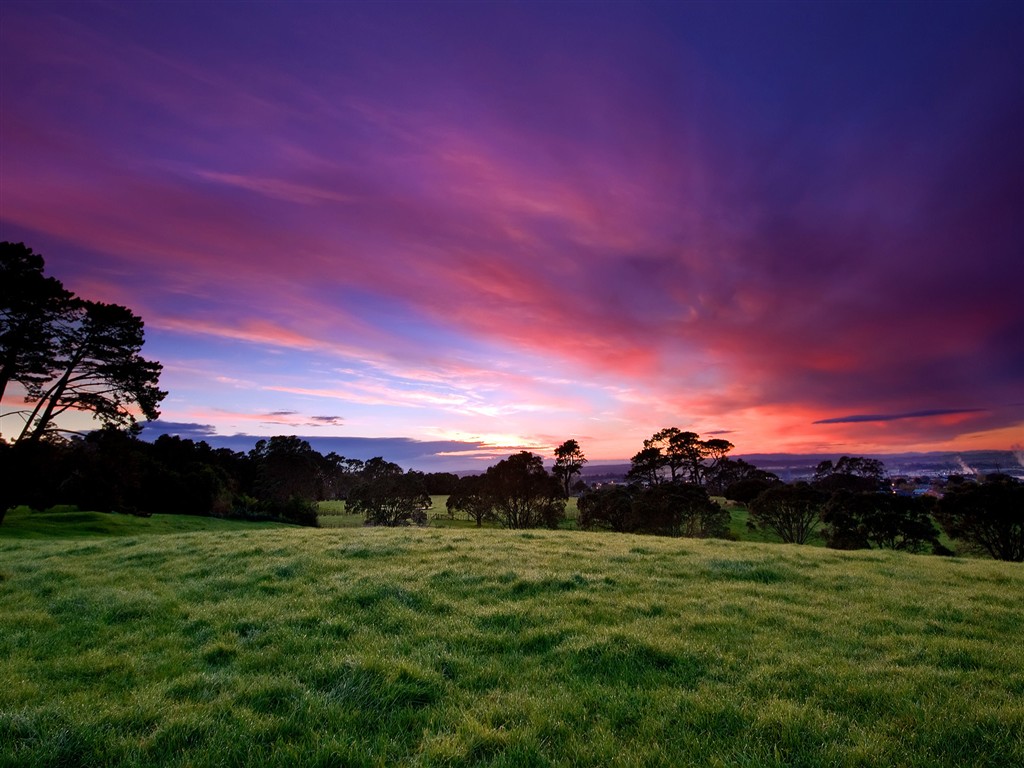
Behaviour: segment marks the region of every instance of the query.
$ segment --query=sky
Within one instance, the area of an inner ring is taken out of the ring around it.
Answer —
[[[84,298],[128,305],[146,321],[145,356],[162,362],[163,414],[144,434],[170,433],[214,442],[293,433],[352,458],[378,455],[417,468],[480,469],[518,449],[543,453],[573,437],[591,460],[628,460],[656,430],[670,426],[730,440],[743,453],[873,454],[905,451],[1005,449],[1024,441],[1024,6],[1016,3],[180,2],[4,2],[0,6],[0,239],[27,244],[46,258],[47,271]]]

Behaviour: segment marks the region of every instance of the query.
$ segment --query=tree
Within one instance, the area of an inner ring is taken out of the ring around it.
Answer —
[[[727,499],[733,501],[748,505],[758,496],[769,488],[783,484],[777,477],[773,480],[754,478],[739,480],[728,485],[723,494]]]
[[[630,532],[632,516],[633,492],[626,486],[616,485],[585,492],[578,500],[578,511],[577,524],[585,530],[602,529],[618,532]]]
[[[661,467],[669,469],[670,481],[676,481],[680,472],[690,461],[688,451],[691,445],[699,436],[694,433],[681,431],[675,427],[662,429],[643,442],[645,451],[650,450],[656,450],[661,459]]]
[[[710,460],[710,465],[702,469],[703,477],[699,478],[704,485],[708,485],[710,478],[717,476],[720,467],[724,463],[730,461],[726,456],[735,446],[729,441],[718,438],[712,438],[701,442],[701,448],[702,460]]]
[[[366,525],[391,527],[411,524],[424,525],[427,521],[427,511],[431,505],[431,499],[427,493],[420,473],[404,473],[382,472],[365,479],[350,490],[346,505],[350,512],[364,515]]]
[[[771,485],[780,483],[778,476],[773,473],[760,469],[754,465],[742,459],[732,459],[724,457],[707,470],[705,477],[705,486],[712,495],[723,495],[730,499],[746,503],[753,499],[758,493]],[[758,483],[759,490],[745,499],[731,494],[730,488],[746,482]]]
[[[996,559],[1014,562],[1024,562],[1024,483],[1004,474],[989,475],[982,483],[964,483],[947,492],[939,502],[935,516],[941,526],[952,537],[966,542],[969,547],[982,550]]]
[[[26,387],[46,380],[57,354],[57,330],[71,306],[73,295],[55,278],[44,276],[44,258],[23,244],[4,241],[0,245],[0,399],[5,394],[8,384],[13,381]]]
[[[568,439],[554,450],[555,461],[553,469],[553,474],[562,484],[565,496],[570,495],[572,477],[579,474],[583,466],[587,461],[576,439]]]
[[[140,353],[144,340],[143,321],[124,306],[85,301],[65,289],[59,281],[44,276],[44,259],[22,244],[4,242],[0,244],[0,397],[12,381],[22,385],[29,408],[13,413],[25,421],[16,441],[38,441],[45,434],[56,432],[55,419],[68,410],[91,412],[104,427],[136,427],[135,411],[152,420],[160,414],[157,407],[166,394],[158,388],[161,364],[144,359]]]
[[[428,493],[432,495],[449,495],[453,493],[459,482],[459,476],[453,473],[447,472],[433,472],[424,474],[424,481]]]
[[[804,544],[817,529],[821,521],[820,516],[824,497],[819,491],[805,483],[798,483],[794,485],[785,485],[767,489],[751,502],[749,510],[750,514],[750,523],[757,527],[774,531],[784,542],[791,543]]]
[[[632,505],[629,529],[636,532],[700,538],[713,537],[724,537],[728,535],[729,513],[711,500],[703,488],[694,484],[670,482],[644,488],[637,493]]]
[[[843,456],[835,464],[830,460],[823,461],[817,465],[812,482],[818,489],[831,493],[838,491],[861,492],[879,492],[887,490],[885,467],[883,461],[868,458]]]
[[[69,410],[92,412],[104,426],[135,428],[137,421],[133,411],[136,407],[146,419],[153,420],[159,416],[158,405],[167,394],[157,386],[162,366],[141,356],[140,352],[144,339],[143,321],[126,307],[74,299],[73,308],[63,315],[63,320],[55,330],[57,341],[56,355],[47,361],[47,374],[34,376],[26,385],[26,402],[36,403],[26,417],[24,426],[17,440],[37,441],[45,434],[54,430],[54,419]]]
[[[320,465],[322,458],[307,441],[295,436],[274,436],[268,439],[260,439],[248,454],[255,467],[255,490],[258,497],[280,502],[295,496],[316,501],[319,482]]]
[[[728,537],[730,514],[714,502],[703,488],[692,484],[668,481],[642,487],[615,486],[588,492],[580,498],[578,524],[585,529],[599,528],[622,532],[643,533],[668,536],[707,537]]]
[[[647,486],[652,486],[662,482],[662,470],[666,465],[665,458],[660,449],[654,446],[649,446],[640,451],[631,458],[631,466],[627,476],[629,480]]]
[[[647,485],[653,485],[662,481],[664,468],[668,470],[670,482],[680,482],[685,480],[694,485],[703,485],[708,472],[713,473],[726,458],[726,454],[734,447],[728,440],[718,439],[701,440],[697,433],[670,427],[658,431],[643,443],[644,449],[634,456],[629,476]],[[711,461],[710,465],[706,464],[707,459]]]
[[[824,506],[822,517],[825,526],[823,532],[827,547],[842,549],[884,548],[914,552],[924,552],[929,548],[940,553],[944,549],[938,542],[939,532],[932,520],[925,502],[917,498],[876,493],[855,493],[841,491],[834,494]]]
[[[489,502],[493,514],[505,527],[514,529],[540,527],[556,528],[564,517],[566,503],[560,482],[546,471],[541,457],[524,450],[501,461],[487,470],[483,476],[483,491]]]
[[[482,475],[468,475],[458,479],[454,488],[447,499],[446,507],[450,515],[457,513],[464,514],[470,519],[475,521],[477,527],[481,527],[483,522],[493,517],[491,504],[491,500],[485,491],[484,484],[484,479]]]

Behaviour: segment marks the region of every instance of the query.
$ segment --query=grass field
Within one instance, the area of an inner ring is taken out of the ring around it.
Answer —
[[[719,541],[674,540],[602,533],[457,529],[308,529],[264,524],[250,527],[199,518],[120,519],[121,532],[76,530],[96,521],[67,522],[44,539],[16,535],[28,521],[12,512],[0,527],[0,765],[335,766],[1024,766],[1024,567],[992,561]]]

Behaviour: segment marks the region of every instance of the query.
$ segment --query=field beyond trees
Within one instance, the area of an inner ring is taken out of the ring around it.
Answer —
[[[186,518],[194,532],[175,532],[162,516],[122,519],[152,529],[83,531],[87,517],[41,539],[16,536],[27,522],[15,511],[0,529],[0,765],[575,766],[787,765],[1007,766],[1024,764],[1024,569],[999,561],[603,533],[422,528],[311,529]]]

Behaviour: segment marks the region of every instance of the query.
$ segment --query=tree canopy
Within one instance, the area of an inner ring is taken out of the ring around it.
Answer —
[[[44,276],[44,259],[22,243],[5,242],[0,243],[0,398],[5,394],[9,382],[16,382],[26,388],[46,378],[57,352],[57,330],[63,314],[67,311],[74,296],[56,279]]]
[[[823,508],[824,537],[828,547],[840,549],[885,548],[914,552],[945,551],[938,542],[939,530],[932,521],[926,501],[918,498],[891,494],[839,491],[830,498]]]
[[[996,559],[1024,563],[1024,483],[1002,474],[990,475],[983,483],[967,483],[953,489],[940,500],[935,517],[949,535],[987,553]]]
[[[804,482],[793,485],[783,485],[767,489],[750,503],[750,521],[754,526],[773,531],[785,542],[790,543],[805,544],[821,523],[821,510],[826,497],[819,491]]]
[[[521,451],[493,465],[483,475],[483,492],[488,500],[493,514],[505,527],[514,529],[542,527],[555,528],[564,517],[566,503],[560,482],[547,472],[540,456],[525,451]]]
[[[562,483],[564,494],[568,498],[571,488],[571,482],[573,477],[579,474],[583,466],[587,461],[578,442],[574,439],[568,439],[554,450],[555,461],[553,469],[554,476]]]
[[[661,429],[643,442],[643,449],[632,457],[628,478],[632,481],[650,486],[665,482],[687,482],[694,485],[704,485],[709,474],[714,474],[721,463],[726,460],[726,456],[734,447],[729,441],[717,438],[701,440],[699,434],[674,427]]]
[[[421,474],[416,472],[401,472],[400,467],[398,472],[386,471],[367,476],[350,491],[346,504],[350,512],[364,515],[366,524],[391,527],[411,524],[424,525],[427,521],[427,511],[431,505]]]
[[[144,339],[144,321],[124,306],[84,300],[65,290],[59,281],[43,276],[44,260],[22,244],[0,243],[0,368],[0,395],[12,381],[23,386],[26,408],[4,416],[20,416],[24,423],[14,442],[40,440],[44,435],[59,432],[55,420],[68,410],[89,412],[105,427],[135,427],[137,413],[150,420],[159,417],[158,406],[167,393],[157,387],[162,366],[141,356]]]

